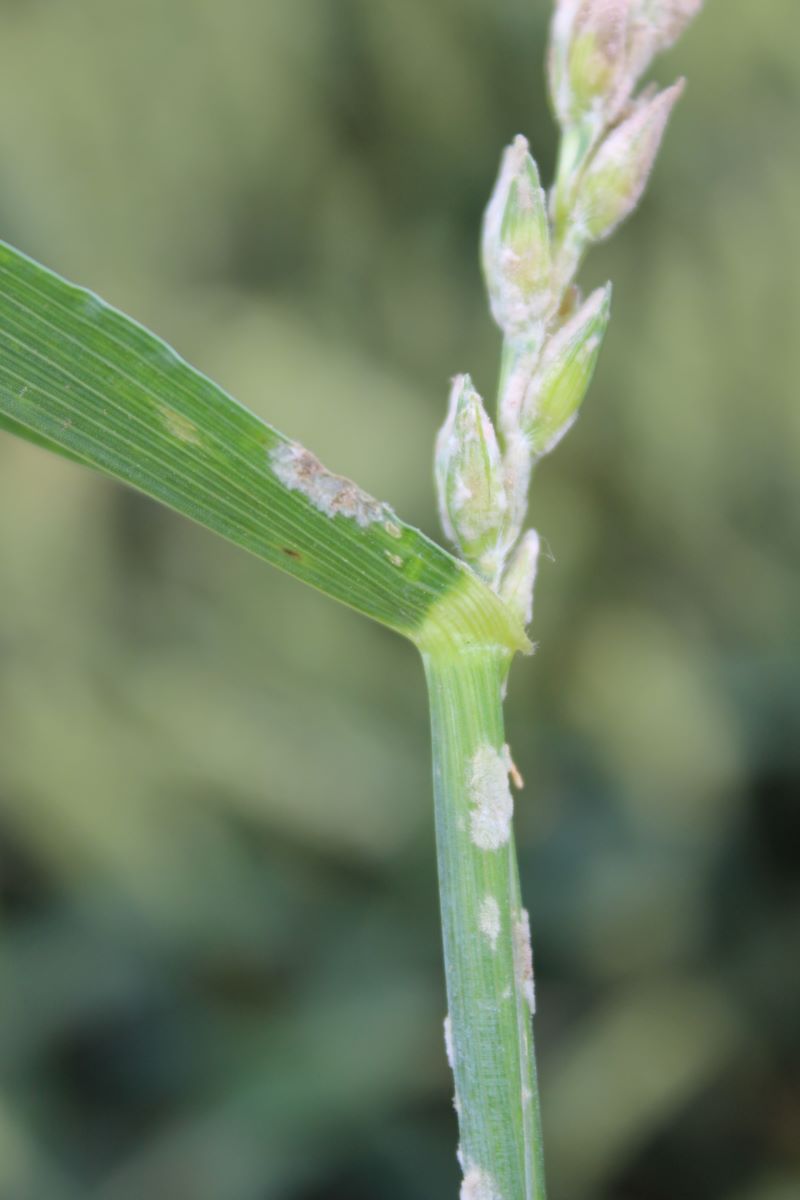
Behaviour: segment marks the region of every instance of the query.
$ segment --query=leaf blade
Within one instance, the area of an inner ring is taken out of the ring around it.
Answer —
[[[88,465],[84,459],[10,417],[0,410],[0,432],[9,433],[16,437],[40,448],[83,466]]]
[[[336,599],[417,641],[440,602],[457,595],[465,604],[477,633],[520,648],[525,641],[497,597],[448,553],[349,482],[331,474],[307,453],[234,400],[153,334],[89,292],[66,281],[0,241],[0,426],[133,486]],[[299,468],[287,475],[294,458]]]

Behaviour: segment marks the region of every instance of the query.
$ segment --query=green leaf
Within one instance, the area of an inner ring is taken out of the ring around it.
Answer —
[[[0,241],[0,427],[133,486],[340,601],[423,644],[468,638],[518,649],[528,645],[522,631],[493,592],[456,559],[347,480],[328,472],[314,457],[255,416],[185,362],[160,339],[89,292],[70,284]]]
[[[82,465],[87,465],[80,456],[21,424],[0,410],[0,431],[11,433],[20,438],[69,460]]]

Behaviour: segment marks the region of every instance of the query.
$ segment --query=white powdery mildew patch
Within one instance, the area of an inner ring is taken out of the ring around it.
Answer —
[[[488,893],[481,902],[479,913],[479,925],[481,933],[486,937],[489,942],[491,950],[495,952],[501,928],[500,911],[497,900]]]
[[[453,1072],[455,1069],[455,1053],[452,1032],[452,1026],[449,1013],[444,1019],[444,1037],[445,1047],[448,1063]]]
[[[354,520],[363,529],[372,524],[383,522],[392,536],[398,527],[388,520],[391,514],[387,506],[364,492],[352,481],[332,473],[310,452],[296,443],[280,443],[270,454],[270,463],[276,476],[287,488],[303,493],[316,508],[330,518],[341,516]]]
[[[470,815],[471,839],[478,848],[485,850],[497,850],[509,841],[513,811],[513,801],[509,787],[507,766],[503,755],[487,742],[478,748],[470,761],[468,783],[469,798],[473,806]]]
[[[481,1168],[471,1164],[464,1175],[460,1191],[460,1200],[503,1200],[501,1195],[492,1176]]]
[[[532,1015],[535,1013],[535,997],[529,916],[527,910],[523,908],[513,923],[513,953],[516,983],[519,990],[527,1002]]]
[[[451,1020],[449,1012],[444,1019],[444,1040],[447,1059],[451,1070],[455,1076],[455,1063],[456,1059]],[[461,1112],[460,1099],[457,1086],[454,1091],[453,1100],[453,1106],[459,1117]]]

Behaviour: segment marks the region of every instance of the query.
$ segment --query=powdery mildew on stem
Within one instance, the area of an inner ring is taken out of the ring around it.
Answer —
[[[394,537],[397,526],[389,520],[391,513],[387,506],[366,493],[350,480],[329,471],[312,453],[296,443],[280,443],[270,454],[271,466],[277,478],[288,488],[303,493],[316,508],[330,518],[341,516],[351,519],[363,528],[375,523],[384,522],[389,533]]]
[[[523,908],[513,923],[513,949],[515,976],[518,989],[527,1002],[532,1015],[535,1011],[535,997],[529,915],[527,910]]]
[[[479,925],[481,933],[486,937],[493,952],[495,951],[501,928],[500,911],[497,900],[492,896],[488,894],[482,900],[479,912]]]
[[[470,817],[471,840],[479,848],[485,850],[497,850],[509,841],[513,811],[513,801],[508,782],[508,769],[503,755],[490,744],[486,743],[477,749],[469,764],[468,793],[472,806]]]
[[[447,1060],[451,1070],[455,1077],[455,1051],[451,1020],[449,1012],[444,1019],[444,1040]],[[453,1097],[453,1105],[457,1114],[460,1115],[461,1109],[459,1095],[456,1087]]]
[[[503,1200],[491,1175],[479,1167],[471,1165],[464,1176],[460,1191],[460,1200]]]
[[[449,1013],[444,1019],[444,1040],[447,1059],[449,1066],[453,1072],[455,1069],[455,1053],[452,1032],[452,1025]]]

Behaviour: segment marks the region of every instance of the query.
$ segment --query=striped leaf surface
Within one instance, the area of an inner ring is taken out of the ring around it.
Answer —
[[[326,470],[316,458],[254,415],[182,359],[160,339],[88,291],[71,284],[0,241],[0,428],[129,484],[318,589],[424,645],[450,636],[524,647],[524,637],[493,592],[455,558],[352,483]]]

